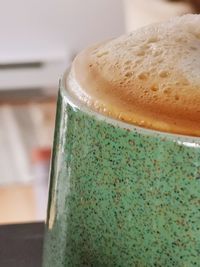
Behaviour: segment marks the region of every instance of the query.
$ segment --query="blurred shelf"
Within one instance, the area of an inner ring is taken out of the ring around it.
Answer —
[[[42,260],[42,252],[44,229],[44,223],[32,223],[28,224],[4,225],[0,226],[0,267],[40,267]]]
[[[43,88],[51,92],[54,91],[55,93],[58,87],[59,81],[61,76],[66,68],[66,63],[57,61],[53,62],[37,61],[38,64],[34,64],[35,62],[34,60],[29,62],[29,67],[22,67],[23,61],[16,63],[12,62],[13,68],[8,66],[12,63],[8,63],[5,68],[5,64],[0,67],[0,90],[23,90],[21,89],[28,90],[34,88]]]
[[[24,89],[17,89],[19,90],[14,89],[4,90],[0,90],[0,106],[5,105],[27,105],[31,103],[39,103],[37,102],[44,103],[48,102],[52,103],[56,103],[58,89],[50,90],[52,89],[36,88],[29,88],[28,90]]]

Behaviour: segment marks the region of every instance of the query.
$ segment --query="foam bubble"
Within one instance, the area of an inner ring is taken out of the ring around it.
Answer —
[[[163,78],[165,78],[169,76],[169,72],[164,70],[163,70],[159,72],[159,76]]]
[[[147,80],[149,76],[149,73],[147,72],[142,72],[138,74],[138,78],[141,80]]]

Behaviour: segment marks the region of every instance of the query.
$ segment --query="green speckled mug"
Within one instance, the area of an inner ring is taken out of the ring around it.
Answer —
[[[98,267],[163,266],[168,267],[172,266],[181,267],[200,266],[200,138],[170,134],[145,129],[109,118],[103,115],[95,113],[71,97],[65,85],[66,76],[61,83],[58,99],[54,144],[51,172],[48,211],[44,244],[43,267],[78,267],[91,266]]]

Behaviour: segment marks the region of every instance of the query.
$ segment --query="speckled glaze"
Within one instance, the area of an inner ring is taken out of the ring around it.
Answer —
[[[43,267],[84,267],[88,266],[101,267],[157,266],[168,267],[172,266],[181,267],[200,266],[200,138],[187,137],[157,132],[136,127],[96,114],[77,104],[66,95],[65,89],[62,88],[59,94],[58,103],[50,184],[49,201],[44,248]]]

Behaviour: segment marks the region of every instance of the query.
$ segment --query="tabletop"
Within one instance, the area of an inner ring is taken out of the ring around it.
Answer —
[[[43,240],[44,228],[44,223],[39,223],[18,224],[12,225],[0,225],[0,265],[2,267],[41,267],[42,251]]]

